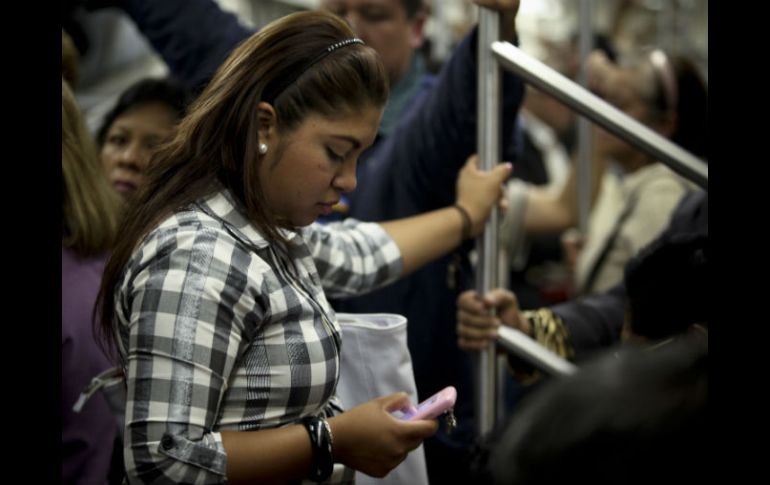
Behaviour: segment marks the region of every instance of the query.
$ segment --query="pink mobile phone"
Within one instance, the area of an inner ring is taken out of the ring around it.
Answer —
[[[418,405],[415,410],[409,412],[405,412],[401,419],[409,420],[422,419],[435,419],[443,413],[454,406],[457,395],[456,389],[452,386],[448,386],[431,397]]]

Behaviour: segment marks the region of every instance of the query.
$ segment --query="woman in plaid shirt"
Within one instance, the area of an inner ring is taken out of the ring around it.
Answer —
[[[340,330],[326,296],[353,296],[384,285],[455,248],[464,239],[479,234],[511,168],[507,163],[490,172],[479,172],[474,159],[469,160],[458,179],[457,205],[402,220],[379,224],[350,220],[333,225],[312,224],[318,215],[330,213],[342,193],[355,189],[357,157],[373,142],[388,92],[385,71],[375,51],[363,44],[340,18],[317,11],[289,15],[265,27],[234,50],[181,122],[173,139],[158,150],[148,169],[146,185],[136,194],[121,230],[122,235],[107,266],[100,295],[102,331],[117,344],[128,381],[124,452],[129,483],[283,483],[309,480],[339,484],[352,481],[353,469],[382,477],[438,428],[433,420],[404,421],[393,417],[390,412],[410,405],[405,392],[383,397],[343,412],[334,395],[339,372]]]

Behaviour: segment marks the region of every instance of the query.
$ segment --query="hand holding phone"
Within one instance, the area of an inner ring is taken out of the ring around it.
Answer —
[[[420,404],[415,409],[404,411],[401,419],[409,420],[424,419],[434,419],[453,407],[455,403],[457,395],[456,389],[452,386],[448,386]]]

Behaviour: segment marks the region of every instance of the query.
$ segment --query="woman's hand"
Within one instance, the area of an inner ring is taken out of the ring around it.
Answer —
[[[344,413],[328,420],[332,431],[335,460],[374,477],[380,478],[384,476],[405,459],[408,453],[418,447],[423,440],[433,435],[438,429],[437,420],[420,420],[408,421],[394,417],[390,412],[410,407],[411,403],[407,394],[401,392],[381,397],[355,407]]]
[[[503,184],[512,171],[512,165],[508,163],[498,165],[488,172],[478,169],[478,155],[471,155],[459,173],[457,184],[457,204],[463,207],[471,218],[471,236],[476,237],[481,233],[495,203],[502,203],[504,199],[503,194]]]

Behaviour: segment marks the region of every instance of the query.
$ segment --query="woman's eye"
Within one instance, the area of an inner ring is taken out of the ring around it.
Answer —
[[[332,160],[338,162],[344,162],[344,156],[340,155],[336,153],[331,149],[327,147],[326,149],[328,157]]]
[[[127,141],[125,136],[121,135],[112,135],[108,137],[107,141],[108,143],[120,146],[124,145]]]
[[[389,19],[388,13],[384,11],[367,11],[365,10],[362,14],[363,19],[367,22],[371,23],[375,23],[385,21]]]

